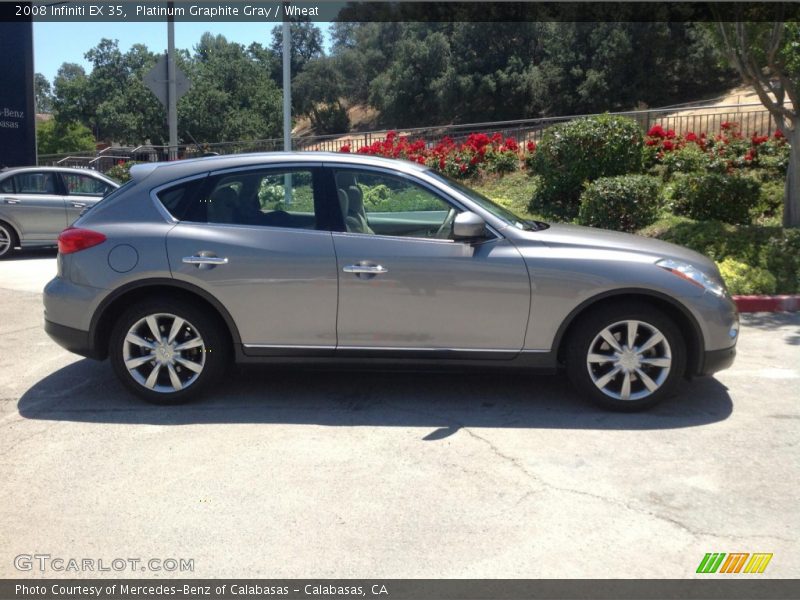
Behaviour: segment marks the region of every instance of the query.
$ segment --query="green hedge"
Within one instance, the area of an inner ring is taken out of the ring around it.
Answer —
[[[599,178],[638,173],[642,171],[642,131],[634,120],[620,116],[603,115],[579,119],[556,125],[547,129],[528,163],[531,173],[539,178],[537,188],[531,203],[531,210],[554,218],[571,219],[578,215],[580,196],[585,182],[590,182]]]
[[[580,197],[580,207],[577,221],[581,224],[620,231],[633,232],[654,222],[658,218],[660,191],[660,182],[657,178],[645,175],[623,175],[615,177],[601,178],[587,185]]]
[[[720,263],[729,258],[753,267],[757,267],[768,270],[775,278],[776,283],[775,292],[783,294],[800,292],[800,229],[749,225],[736,226],[715,221],[695,221],[685,218],[672,216],[659,221],[638,233],[685,246],[702,253]],[[767,290],[758,290],[759,293],[772,293]]]
[[[774,294],[777,286],[776,278],[770,272],[763,268],[749,265],[731,258],[727,258],[717,265],[730,293],[734,295],[767,294]]]
[[[677,174],[671,188],[669,207],[674,214],[686,216],[698,220],[717,220],[734,224],[746,224],[750,222],[750,211],[759,204],[760,194],[760,183],[753,178],[736,175],[726,175],[715,173]]]

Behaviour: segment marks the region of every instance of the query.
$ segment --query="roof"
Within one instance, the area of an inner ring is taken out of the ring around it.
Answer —
[[[303,152],[276,152],[223,155],[164,162],[145,163],[134,165],[130,172],[133,180],[140,181],[152,174],[156,173],[156,179],[166,181],[208,172],[263,164],[282,163],[337,163],[367,165],[394,169],[406,172],[421,172],[427,170],[427,167],[408,161],[359,154],[305,151]]]
[[[26,166],[22,167],[11,167],[0,169],[0,175],[5,175],[11,173],[21,173],[33,171],[40,172],[56,172],[82,174],[88,174],[99,177],[112,182],[117,183],[105,175],[95,170],[86,168],[63,167],[47,166]]]

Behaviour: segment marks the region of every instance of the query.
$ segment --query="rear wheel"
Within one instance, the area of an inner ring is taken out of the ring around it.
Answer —
[[[175,404],[187,401],[208,389],[219,377],[224,369],[229,356],[223,332],[218,321],[205,311],[181,302],[165,299],[144,302],[128,309],[117,322],[111,333],[109,353],[115,373],[131,391],[148,401],[159,404]]]
[[[14,248],[18,243],[15,232],[9,225],[4,222],[0,221],[0,259],[6,257],[12,253]]]
[[[573,384],[583,396],[608,409],[620,411],[634,411],[651,407],[673,393],[685,370],[686,360],[686,346],[679,329],[667,315],[651,306],[626,304],[617,306],[608,305],[589,313],[576,322],[565,353],[568,373]]]

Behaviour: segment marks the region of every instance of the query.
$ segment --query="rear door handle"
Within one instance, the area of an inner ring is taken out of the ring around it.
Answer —
[[[194,255],[192,256],[184,257],[182,260],[183,263],[196,265],[199,267],[205,265],[216,266],[228,264],[228,258],[224,257],[208,256],[202,256]]]
[[[18,204],[21,202],[17,199],[13,198],[6,198],[5,201],[6,204],[10,204],[13,205]]]
[[[73,202],[71,203],[73,208],[82,208],[80,209],[86,208],[87,204],[86,203],[78,202]]]
[[[367,274],[374,275],[387,273],[388,269],[380,265],[349,265],[342,268],[345,273],[362,274]]]

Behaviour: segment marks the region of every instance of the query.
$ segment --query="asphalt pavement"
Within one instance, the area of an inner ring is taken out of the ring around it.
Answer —
[[[681,393],[650,412],[621,415],[600,411],[577,396],[563,377],[525,374],[334,372],[250,368],[233,373],[210,399],[178,407],[151,407],[125,392],[107,365],[71,355],[49,340],[42,328],[41,288],[55,271],[54,253],[44,250],[0,262],[0,577],[142,577],[684,578],[691,577],[708,552],[773,553],[765,574],[740,577],[798,578],[800,515],[800,314],[744,315],[738,359],[731,370],[682,384]],[[90,559],[94,569],[67,573],[53,569],[54,558]],[[116,559],[138,559],[135,568],[98,572],[99,561],[108,566]],[[191,561],[192,571],[166,570],[169,559]],[[50,555],[27,562],[19,556]]]

